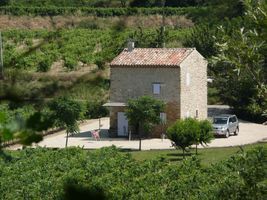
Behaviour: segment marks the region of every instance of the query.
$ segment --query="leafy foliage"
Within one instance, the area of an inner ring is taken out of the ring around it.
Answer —
[[[33,122],[29,120],[28,119],[25,115],[23,117],[23,112],[20,113],[19,111],[14,112],[10,112],[7,106],[3,105],[1,105],[0,110],[0,151],[1,153],[2,144],[11,140],[18,140],[18,142],[24,145],[30,145],[35,142],[38,142],[42,140],[42,135],[38,134]],[[45,129],[39,129],[41,131]]]
[[[97,8],[91,7],[68,7],[42,6],[16,6],[10,5],[12,6],[0,6],[0,13],[2,14],[19,16],[26,15],[39,16],[43,16],[74,15],[89,16],[106,17],[125,16],[146,15],[144,16],[153,15],[158,15],[163,13],[163,9],[163,8],[159,7],[147,8],[137,8],[133,7],[123,8],[105,8],[101,7]],[[198,7],[200,8],[192,7],[182,7],[176,8],[172,7],[164,8],[164,14],[168,16],[179,15],[185,15],[189,14],[194,15],[199,15],[199,12],[203,13],[207,10],[206,7]]]
[[[236,200],[263,199],[266,194],[266,149],[257,149],[250,152],[245,152],[238,154],[227,160],[208,167],[201,166],[199,160],[195,157],[189,158],[178,164],[167,163],[159,160],[143,161],[136,161],[128,153],[120,153],[118,149],[111,147],[89,152],[81,149],[71,148],[58,150],[40,149],[26,149],[19,152],[14,152],[9,162],[0,161],[0,199],[60,199],[65,197],[72,191],[76,194],[95,195],[95,190],[99,190],[98,196],[110,199],[181,199],[185,198],[190,199],[215,199],[226,200],[231,199]]]
[[[213,87],[216,88],[220,95],[220,101],[233,107],[236,113],[243,118],[259,122],[263,122],[267,120],[262,114],[266,113],[267,105],[266,101],[267,97],[266,80],[267,75],[266,72],[266,37],[267,5],[265,0],[253,1],[249,0],[243,1],[235,1],[235,7],[226,6],[234,1],[217,1],[208,3],[216,7],[215,12],[226,12],[230,12],[229,16],[230,20],[227,18],[220,22],[216,21],[212,21],[207,24],[205,23],[196,26],[186,38],[184,42],[184,46],[195,46],[200,53],[205,56],[211,61],[209,64],[209,75],[214,77]],[[218,18],[220,14],[216,14]]]
[[[141,150],[141,138],[148,134],[151,130],[153,126],[153,125],[161,123],[160,122],[160,113],[163,112],[164,108],[164,102],[161,101],[153,98],[149,96],[143,96],[136,99],[131,99],[128,101],[128,105],[125,113],[129,121],[129,123],[133,128],[134,126],[134,130],[139,136],[140,141],[139,146],[139,150]]]
[[[30,30],[11,30],[3,32],[4,50],[4,64],[5,68],[33,70],[44,72],[49,71],[53,63],[62,60],[64,61],[64,65],[67,69],[72,70],[76,69],[79,62],[83,65],[89,65],[96,64],[100,70],[105,67],[105,63],[110,62],[116,55],[120,53],[125,46],[127,40],[131,37],[137,42],[137,47],[158,47],[162,46],[163,40],[168,44],[170,44],[186,35],[187,30],[167,30],[164,35],[161,30],[144,29],[140,30],[97,30],[77,28],[78,29],[64,29],[55,31],[39,30],[34,31]],[[34,44],[30,44],[26,41],[30,41]]]
[[[158,7],[162,6],[177,7],[191,6],[202,5],[204,4],[205,0],[178,0],[180,1],[174,0],[149,0],[145,1],[139,0],[133,0],[132,2],[131,0],[130,6],[135,7]]]
[[[159,124],[160,122],[160,113],[163,112],[164,108],[164,103],[161,101],[148,96],[143,96],[136,99],[130,99],[128,102],[128,106],[126,110],[126,115],[131,125],[136,126],[138,133],[142,132],[142,128],[144,132],[146,135],[151,129],[154,123],[155,124]]]
[[[64,66],[70,70],[74,70],[76,68],[79,61],[85,64],[94,64],[96,60],[99,60],[99,56],[104,62],[110,61],[122,48],[127,36],[127,31],[121,34],[110,31],[97,30],[79,29],[69,30],[50,31],[42,30],[35,31],[17,30],[7,31],[3,33],[4,45],[5,52],[4,55],[4,65],[8,68],[33,69],[37,67],[37,71],[45,72],[49,70],[52,64],[57,61],[64,60]],[[35,41],[35,43],[28,45],[25,41]],[[95,49],[98,45],[102,48]],[[18,45],[23,48],[18,49]],[[112,41],[112,36],[114,40]]]
[[[55,121],[55,124],[59,127],[65,128],[67,133],[66,142],[66,148],[67,146],[68,138],[68,134],[71,133],[75,133],[79,131],[78,122],[78,120],[82,118],[83,114],[83,110],[82,106],[79,102],[69,99],[65,97],[60,97],[56,99],[54,99],[51,103],[50,101],[49,107],[51,110],[53,114],[52,113],[52,117]]]
[[[199,140],[198,138],[198,143],[199,143],[204,146],[205,144],[206,146],[208,142],[209,144],[214,137],[213,132],[213,128],[211,122],[207,120],[201,120],[200,122],[199,120],[200,131]]]
[[[104,102],[99,102],[96,101],[92,102],[88,102],[86,105],[86,110],[85,114],[84,114],[86,118],[92,119],[101,118],[99,117],[104,117],[108,116],[109,111],[108,110],[106,107],[103,107]]]
[[[174,142],[175,146],[181,148],[183,151],[183,155],[186,149],[186,148],[200,141],[197,140],[200,139],[200,131],[199,124],[197,120],[190,118],[186,118],[188,119],[180,120],[179,120],[167,129],[167,134],[168,138]]]
[[[265,119],[261,115],[265,112],[267,112],[267,78],[266,63],[267,47],[266,43],[267,15],[267,6],[266,1],[258,1],[256,2],[245,0],[246,12],[244,19],[244,26],[237,26],[230,34],[226,32],[224,27],[220,27],[220,30],[222,37],[216,38],[219,53],[212,58],[213,62],[215,66],[221,69],[218,75],[227,77],[227,80],[221,80],[220,88],[223,92],[223,96],[227,102],[235,108],[238,113],[242,113],[246,117],[251,116],[250,118],[255,120],[262,121]],[[227,83],[228,87],[225,84],[228,79],[231,84]],[[230,85],[231,90],[228,90]]]
[[[197,145],[201,144],[203,146],[210,142],[213,138],[214,137],[212,131],[213,129],[211,123],[207,120],[203,120],[199,121],[195,119],[191,118],[188,118],[183,120],[179,120],[169,127],[167,131],[168,138],[173,141],[175,147],[180,148],[183,150],[183,154],[185,153],[186,149],[187,148],[194,144],[196,144],[196,155],[197,153]]]

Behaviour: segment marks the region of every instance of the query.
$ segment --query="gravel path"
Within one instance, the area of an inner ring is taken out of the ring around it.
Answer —
[[[80,126],[80,133],[70,137],[69,140],[68,146],[77,146],[82,147],[86,149],[94,149],[114,145],[120,148],[129,149],[138,149],[139,145],[139,141],[135,140],[134,141],[130,141],[126,139],[114,139],[103,137],[102,136],[101,141],[96,141],[92,139],[89,131],[99,128],[99,120],[89,120],[87,123]],[[240,131],[238,136],[231,136],[228,138],[216,138],[210,143],[208,147],[225,147],[236,146],[254,143],[265,140],[267,139],[267,126],[262,125],[243,121],[240,121]],[[37,145],[43,147],[58,148],[65,148],[65,143],[66,135],[64,131],[51,135],[45,137],[43,141]],[[159,139],[148,139],[142,141],[142,150],[159,149],[172,149],[170,140],[166,139],[163,140]],[[102,135],[107,135],[107,131],[109,127],[109,118],[102,118],[101,123]],[[22,148],[18,145],[8,148],[11,149],[15,149]]]

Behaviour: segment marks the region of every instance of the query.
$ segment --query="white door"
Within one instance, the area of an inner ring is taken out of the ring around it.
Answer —
[[[127,117],[126,117],[124,112],[118,112],[118,136],[128,136],[128,121]]]

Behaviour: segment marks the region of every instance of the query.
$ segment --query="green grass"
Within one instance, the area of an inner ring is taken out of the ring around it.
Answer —
[[[206,166],[217,163],[230,157],[236,153],[240,152],[242,148],[238,147],[226,147],[222,148],[211,148],[199,149],[198,152],[198,156],[200,159],[202,164]],[[182,160],[183,159],[182,152],[181,150],[151,150],[147,151],[138,151],[129,153],[133,156],[133,158],[140,161],[145,160],[149,160],[157,158],[162,158],[166,159],[167,162],[178,162]],[[258,144],[246,145],[241,147],[246,151],[256,147],[263,147],[267,149],[267,143],[256,143]],[[187,154],[187,156],[194,155],[195,153],[195,149],[191,149],[190,153]]]

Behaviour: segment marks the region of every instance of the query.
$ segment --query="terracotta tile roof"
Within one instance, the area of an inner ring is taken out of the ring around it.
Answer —
[[[124,66],[141,67],[149,66],[154,67],[160,66],[171,67],[178,67],[183,60],[195,49],[192,48],[135,48],[130,52],[126,49],[125,49],[110,63],[111,67],[122,67]]]

